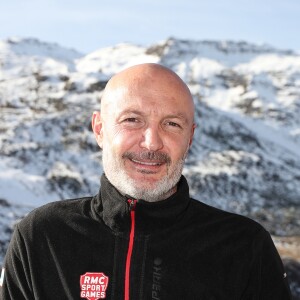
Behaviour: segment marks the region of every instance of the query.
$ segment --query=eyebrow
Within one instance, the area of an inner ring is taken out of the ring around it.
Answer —
[[[119,115],[119,116],[130,113],[140,115],[144,115],[146,114],[142,111],[134,109],[127,109],[125,110],[120,112]]]
[[[167,118],[174,119],[180,119],[184,121],[186,123],[188,123],[188,119],[183,113],[180,113],[176,114],[166,114],[168,115],[164,116],[164,119],[169,119]],[[126,109],[120,113],[118,117],[122,116],[123,115],[130,114],[128,113],[144,116],[147,115],[142,111],[134,109]]]
[[[188,123],[188,119],[187,118],[184,114],[180,113],[176,114],[171,114],[166,116],[165,118],[169,118],[174,119],[174,118],[176,119],[180,119],[184,121],[186,123]]]

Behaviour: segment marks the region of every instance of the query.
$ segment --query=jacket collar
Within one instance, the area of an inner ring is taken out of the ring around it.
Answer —
[[[176,192],[168,198],[164,200],[156,202],[148,202],[138,199],[135,207],[136,225],[136,230],[137,234],[150,234],[175,225],[183,216],[190,202],[188,185],[184,176],[181,176]],[[130,228],[130,217],[128,201],[129,198],[119,193],[119,191],[112,185],[104,174],[101,176],[101,187],[99,193],[93,198],[92,207],[94,217],[98,219],[100,218],[108,227],[117,233],[128,232]]]

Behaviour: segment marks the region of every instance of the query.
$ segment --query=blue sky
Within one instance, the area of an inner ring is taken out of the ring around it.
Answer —
[[[123,42],[128,42],[141,45],[149,45],[165,39],[171,36],[186,39],[201,40],[205,39],[214,40],[243,40],[256,43],[266,43],[282,49],[292,49],[300,52],[300,0],[294,0],[207,0],[118,0],[25,0],[0,1],[0,40],[11,36],[34,37],[49,42],[56,42],[63,46],[74,48],[84,53],[88,53],[99,48],[113,45]]]

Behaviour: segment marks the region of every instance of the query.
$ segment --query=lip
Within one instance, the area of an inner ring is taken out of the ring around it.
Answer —
[[[149,160],[147,161],[143,160],[129,159],[129,160],[134,166],[138,171],[143,171],[151,173],[155,173],[159,171],[160,169],[165,163],[160,161],[153,161]]]
[[[164,163],[163,162],[147,161],[141,161],[133,159],[131,159],[132,162],[140,165],[149,166],[160,166]]]

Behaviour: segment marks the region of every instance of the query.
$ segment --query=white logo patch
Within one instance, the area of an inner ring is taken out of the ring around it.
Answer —
[[[2,287],[4,281],[5,269],[3,268],[1,273],[0,282],[0,287]]]

